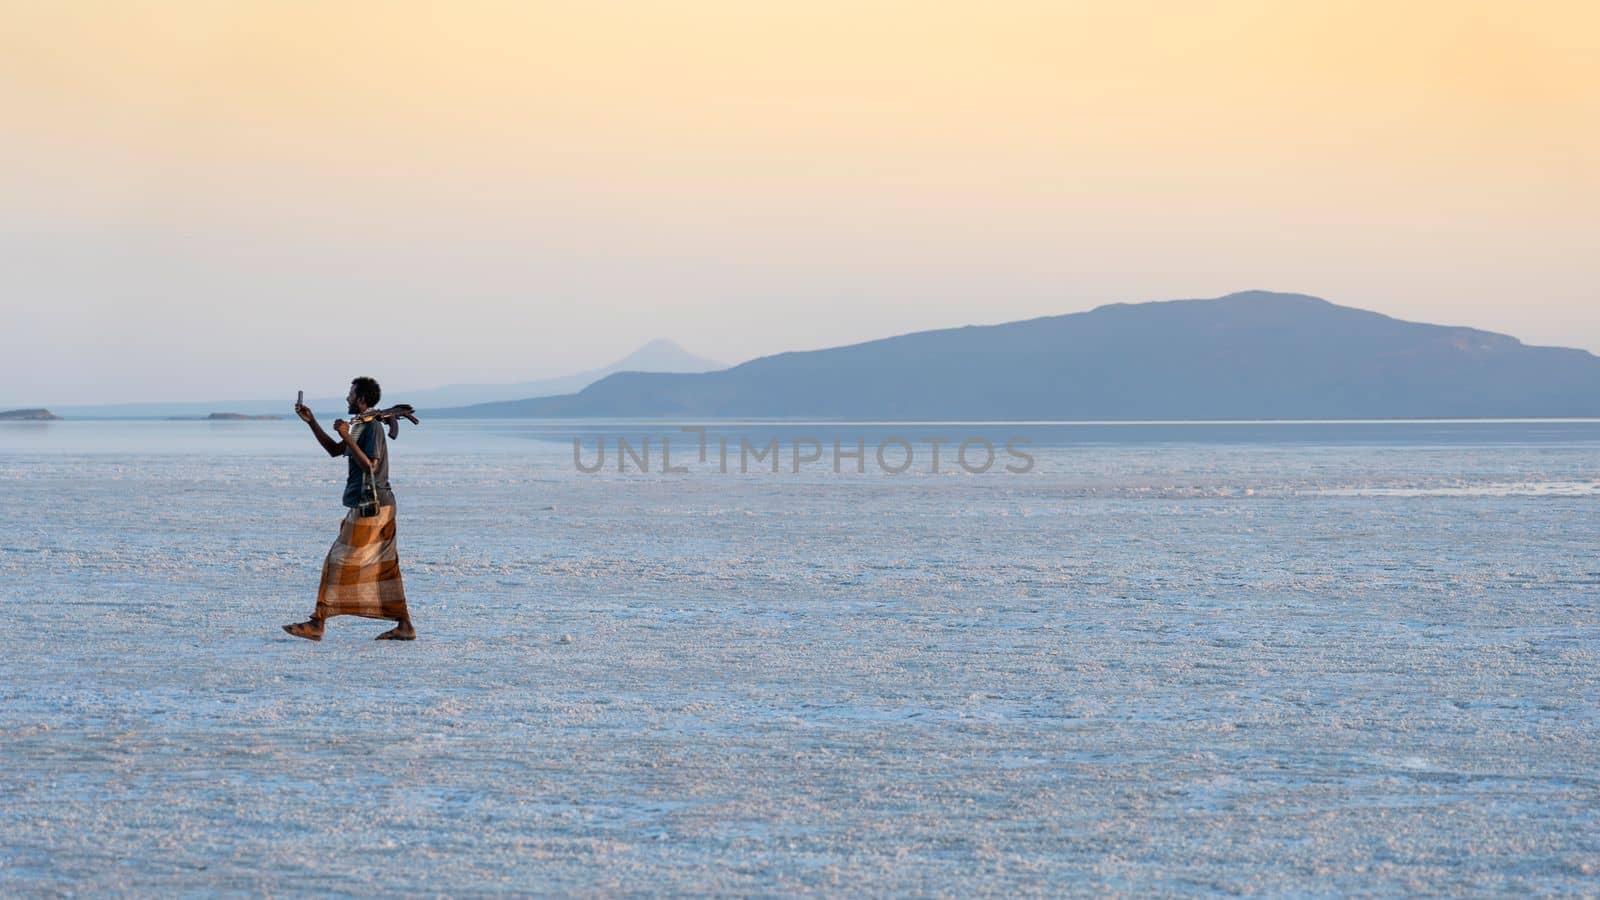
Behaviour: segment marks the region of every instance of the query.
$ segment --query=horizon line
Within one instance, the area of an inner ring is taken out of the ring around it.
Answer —
[[[996,420],[926,419],[888,420],[759,418],[595,417],[445,417],[428,421],[455,423],[635,423],[745,425],[949,426],[1036,425],[1091,426],[1247,425],[1405,425],[1430,424],[1600,424],[1600,416],[1544,417],[1343,418],[1331,419],[1299,418],[1243,419],[1117,419],[1057,420],[1048,419]],[[275,418],[248,420],[212,420],[202,417],[140,416],[96,416],[62,417],[52,420],[0,419],[0,424],[26,424],[33,425],[72,422],[199,422],[210,424],[240,425],[298,421],[294,416],[286,414]]]

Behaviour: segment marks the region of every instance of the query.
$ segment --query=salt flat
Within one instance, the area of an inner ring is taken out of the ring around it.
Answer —
[[[0,428],[0,893],[767,893],[956,894],[1594,891],[1600,880],[1600,604],[1599,427],[1433,428],[1372,439],[1275,439],[1271,430],[1043,440],[1030,474],[580,474],[568,444],[520,425],[429,424],[394,443],[402,564],[421,641],[374,644],[380,622],[336,619],[321,645],[288,638],[277,627],[310,612],[322,555],[335,535],[342,464],[322,458],[296,423],[67,423]]]

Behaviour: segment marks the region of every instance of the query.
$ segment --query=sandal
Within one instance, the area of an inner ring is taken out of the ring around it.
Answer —
[[[322,628],[309,621],[281,626],[290,635],[314,641],[320,641],[323,635]]]

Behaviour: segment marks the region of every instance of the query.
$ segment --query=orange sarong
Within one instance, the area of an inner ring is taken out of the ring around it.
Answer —
[[[377,515],[362,518],[358,509],[350,509],[341,524],[339,536],[328,552],[325,562],[314,615],[318,620],[342,614],[399,621],[409,618],[398,560],[396,539],[395,506],[380,506]]]

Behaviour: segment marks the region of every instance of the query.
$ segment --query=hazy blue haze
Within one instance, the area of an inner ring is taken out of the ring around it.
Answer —
[[[454,384],[417,389],[403,381],[386,383],[385,404],[406,401],[418,407],[447,406],[571,393],[617,371],[662,372],[700,372],[723,368],[724,364],[690,354],[671,340],[656,339],[606,366],[578,373],[503,384]],[[222,396],[225,386],[218,386],[218,398],[202,402],[175,402],[158,400],[136,403],[109,403],[56,405],[53,411],[67,418],[171,417],[203,417],[213,412],[288,415],[293,396],[286,390],[281,397],[248,399],[240,396]],[[342,414],[347,383],[330,393],[327,385],[305,385],[302,381],[300,389],[310,388],[306,401],[317,408],[329,407]],[[365,372],[391,369],[385,360],[360,371]],[[383,371],[385,381],[390,372]]]

